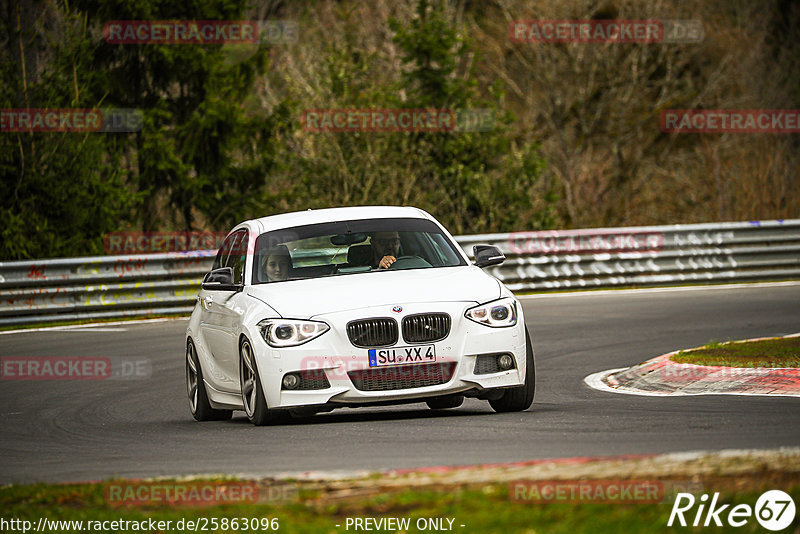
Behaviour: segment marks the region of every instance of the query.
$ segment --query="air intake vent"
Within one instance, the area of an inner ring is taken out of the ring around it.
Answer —
[[[349,339],[354,346],[365,348],[387,346],[394,345],[398,340],[398,326],[395,320],[391,318],[375,318],[353,321],[347,324],[347,331]]]
[[[423,364],[369,369],[347,372],[356,389],[363,391],[382,391],[417,388],[448,383],[453,376],[456,364],[455,362],[443,362],[445,363]]]
[[[500,372],[500,368],[497,361],[497,355],[495,354],[478,355],[475,363],[474,374],[478,375],[483,374],[490,374]]]
[[[316,369],[314,370],[307,370],[299,372],[300,379],[298,387],[295,389],[302,390],[311,390],[326,389],[330,387],[330,384],[324,371],[320,369]]]
[[[402,324],[403,332],[403,337],[406,342],[432,342],[441,340],[447,337],[449,333],[451,324],[451,319],[449,315],[445,313],[431,313],[427,314],[410,315],[405,317]]]

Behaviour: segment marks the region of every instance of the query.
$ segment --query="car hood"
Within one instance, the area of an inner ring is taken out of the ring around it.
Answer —
[[[268,304],[283,317],[308,318],[323,314],[381,305],[395,305],[419,302],[486,302],[500,297],[500,285],[498,281],[475,266],[362,273],[257,285],[247,288],[248,294]]]

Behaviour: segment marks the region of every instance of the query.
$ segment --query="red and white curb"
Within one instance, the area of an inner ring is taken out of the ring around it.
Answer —
[[[739,395],[750,396],[777,396],[800,397],[800,368],[749,368],[684,364],[674,362],[669,358],[679,351],[675,351],[657,357],[632,367],[606,370],[587,376],[583,381],[591,388],[602,391],[625,394],[651,396]],[[756,341],[769,338],[758,338],[744,341]],[[794,334],[786,337],[796,337],[800,334]]]

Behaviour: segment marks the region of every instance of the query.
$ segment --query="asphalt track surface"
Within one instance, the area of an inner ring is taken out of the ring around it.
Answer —
[[[772,287],[756,286],[637,292],[610,292],[539,296],[523,300],[526,320],[532,334],[536,356],[537,388],[533,407],[523,413],[495,414],[485,401],[467,400],[460,409],[434,412],[419,404],[394,407],[339,410],[277,426],[252,427],[239,411],[230,422],[197,423],[190,417],[185,393],[183,339],[186,320],[95,328],[0,335],[0,356],[59,356],[146,357],[152,362],[152,377],[138,380],[59,381],[0,381],[0,483],[80,480],[213,473],[272,475],[314,471],[333,472],[518,461],[547,458],[790,446],[800,445],[800,398],[708,396],[663,398],[630,396],[592,390],[582,382],[586,374],[635,364],[672,350],[697,346],[709,341],[783,335],[800,331],[800,285]]]

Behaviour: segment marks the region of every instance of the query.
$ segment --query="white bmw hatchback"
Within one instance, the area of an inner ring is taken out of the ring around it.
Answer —
[[[191,413],[198,421],[228,419],[234,410],[243,410],[251,422],[260,426],[284,415],[309,414],[344,407],[425,402],[433,409],[457,408],[467,396],[489,401],[495,411],[521,411],[530,407],[534,394],[534,356],[520,304],[505,286],[480,268],[501,263],[506,257],[494,246],[475,246],[474,265],[443,226],[424,210],[408,207],[348,207],[289,213],[243,222],[230,231],[203,282],[186,334],[186,382]]]

